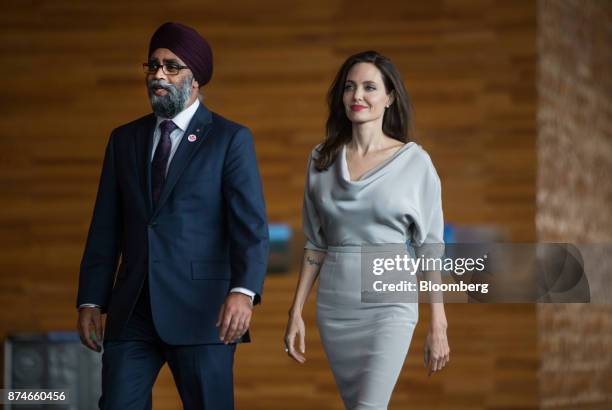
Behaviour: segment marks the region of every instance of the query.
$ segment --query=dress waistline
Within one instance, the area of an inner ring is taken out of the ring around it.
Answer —
[[[328,252],[348,253],[370,253],[393,252],[409,252],[407,244],[397,243],[392,244],[373,244],[355,245],[333,246],[328,246],[327,249]]]

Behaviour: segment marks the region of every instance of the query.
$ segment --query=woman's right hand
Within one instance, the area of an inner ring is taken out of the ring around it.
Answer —
[[[289,356],[299,363],[303,364],[305,361],[305,326],[301,314],[290,314],[284,339],[285,343],[285,349]],[[295,348],[296,337],[299,344],[299,353]]]

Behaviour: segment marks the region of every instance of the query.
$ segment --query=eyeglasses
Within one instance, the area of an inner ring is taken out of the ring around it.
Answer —
[[[183,69],[187,69],[190,67],[180,65],[176,63],[170,63],[160,64],[156,62],[150,62],[148,63],[143,63],[143,70],[145,74],[155,74],[158,70],[161,67],[164,74],[169,75],[175,75],[179,73]]]

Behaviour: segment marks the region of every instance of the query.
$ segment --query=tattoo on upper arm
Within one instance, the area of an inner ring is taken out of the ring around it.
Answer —
[[[321,266],[321,262],[323,261],[310,257],[312,256],[307,256],[307,262],[311,265],[315,265],[319,267]]]

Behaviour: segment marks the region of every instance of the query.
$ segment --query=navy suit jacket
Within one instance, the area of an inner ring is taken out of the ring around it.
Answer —
[[[93,215],[81,264],[77,304],[94,303],[101,306],[102,313],[108,313],[104,340],[117,339],[131,314],[146,274],[149,279],[152,316],[158,334],[168,345],[220,343],[218,329],[215,325],[222,305],[231,287],[244,287],[256,293],[254,303],[260,302],[268,255],[268,229],[260,176],[257,165],[252,135],[248,129],[211,112],[202,104],[196,112],[182,138],[170,164],[163,190],[156,208],[152,206],[150,164],[156,116],[151,114],[117,128],[112,132],[107,146]],[[192,143],[187,138],[192,134],[197,138]],[[250,341],[248,333],[239,341]]]

